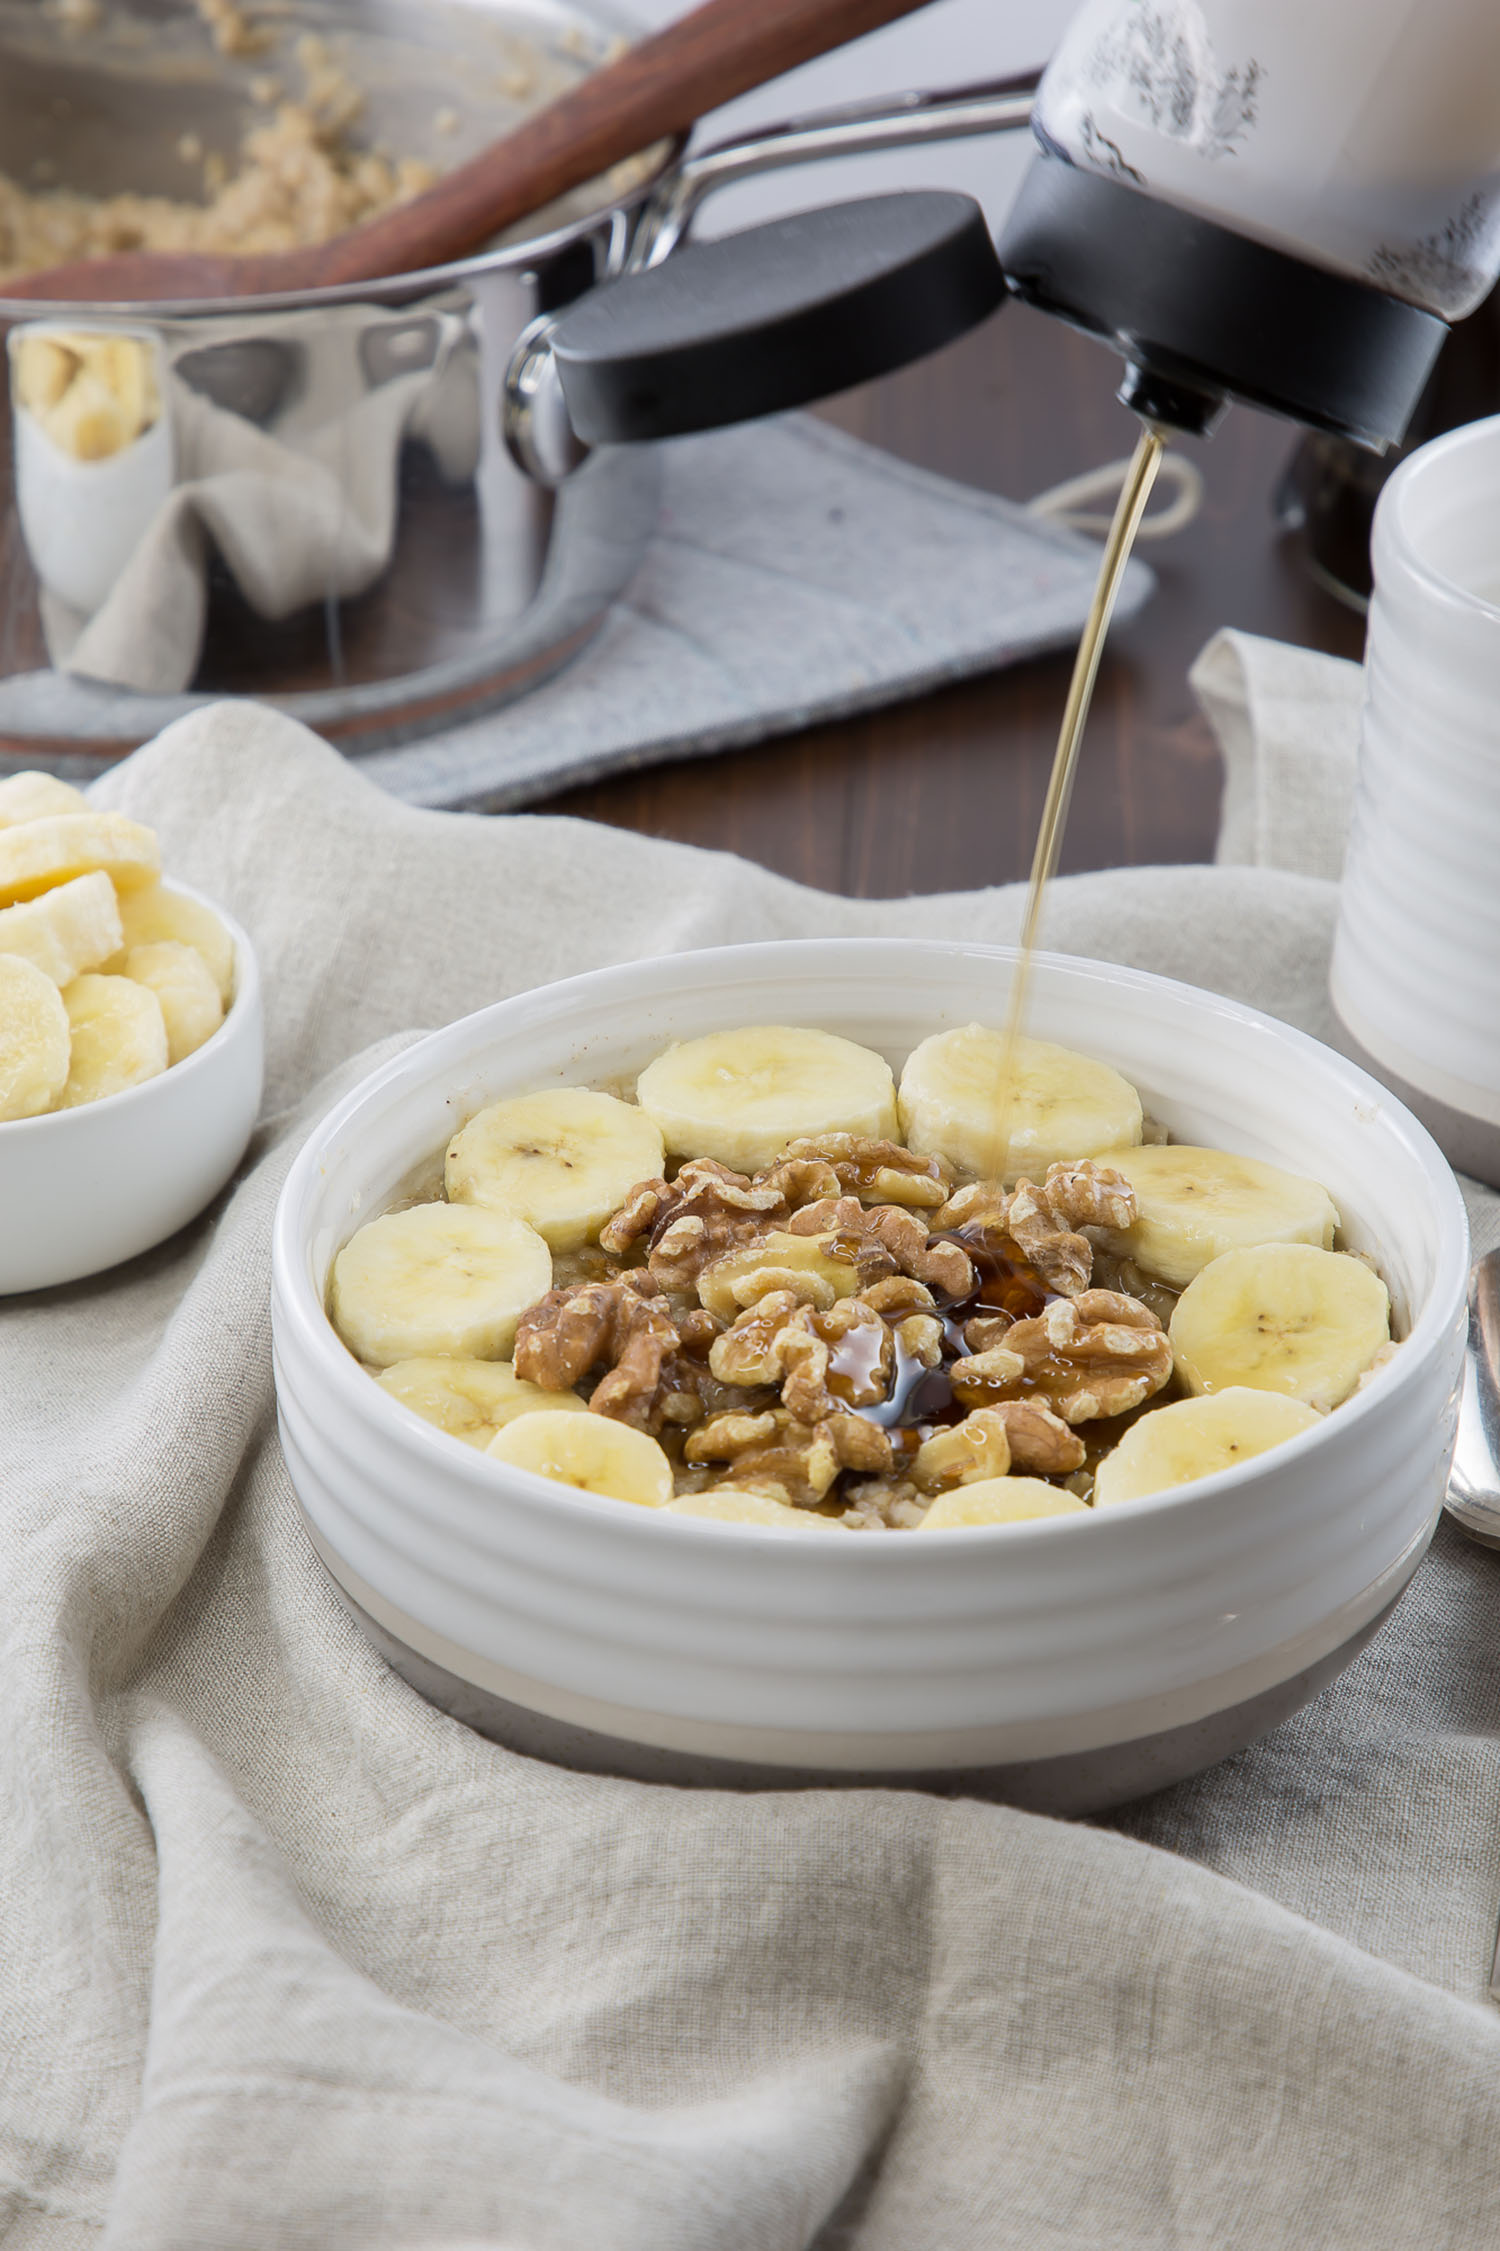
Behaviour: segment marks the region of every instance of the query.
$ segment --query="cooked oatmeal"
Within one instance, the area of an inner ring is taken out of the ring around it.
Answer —
[[[1368,1263],[1333,1248],[1340,1217],[1320,1185],[1247,1158],[1150,1139],[1135,1090],[1107,1067],[1038,1042],[1021,1042],[1022,1097],[1008,1106],[1012,1150],[1041,1147],[1047,1162],[964,1179],[948,1149],[981,1147],[992,1094],[974,1069],[989,1037],[979,1026],[922,1043],[897,1086],[882,1059],[827,1034],[761,1027],[667,1051],[641,1078],[636,1101],[581,1088],[517,1097],[477,1112],[449,1144],[442,1212],[521,1232],[551,1251],[551,1288],[518,1289],[503,1245],[491,1267],[480,1244],[459,1300],[444,1250],[424,1244],[421,1206],[363,1228],[334,1265],[330,1312],[350,1342],[391,1326],[388,1346],[360,1353],[416,1412],[441,1391],[444,1354],[466,1402],[476,1382],[457,1336],[484,1296],[508,1379],[496,1418],[457,1407],[467,1442],[558,1481],[683,1513],[735,1517],[793,1528],[932,1529],[1069,1512],[1205,1475],[1317,1424],[1389,1349],[1386,1292]],[[635,1178],[643,1145],[660,1145],[660,1169]],[[1063,1129],[1078,1152],[1050,1155]]]

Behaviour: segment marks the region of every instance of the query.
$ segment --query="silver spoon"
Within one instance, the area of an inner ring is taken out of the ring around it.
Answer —
[[[1500,1549],[1500,1253],[1497,1249],[1476,1260],[1470,1273],[1469,1326],[1456,1448],[1445,1507],[1469,1538],[1487,1547]],[[1498,1930],[1489,1983],[1491,1997],[1500,2001],[1500,1934]]]
[[[1500,1549],[1500,1250],[1494,1250],[1475,1261],[1471,1274],[1469,1299],[1470,1317],[1457,1440],[1446,1503],[1447,1511],[1472,1540]]]
[[[1447,1510],[1469,1538],[1488,1547],[1500,1549],[1500,1251],[1492,1251],[1474,1262],[1470,1277],[1469,1326],[1457,1440],[1446,1503]],[[1498,1930],[1489,1983],[1491,1996],[1500,2001],[1500,1934]]]

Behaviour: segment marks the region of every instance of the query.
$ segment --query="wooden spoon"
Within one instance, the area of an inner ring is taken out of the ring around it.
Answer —
[[[473,253],[501,230],[664,138],[687,133],[702,115],[807,61],[929,4],[929,0],[708,0],[685,17],[633,47],[413,200],[325,243],[258,255],[128,252],[58,266],[0,286],[0,299],[140,303],[302,292],[426,269]]]

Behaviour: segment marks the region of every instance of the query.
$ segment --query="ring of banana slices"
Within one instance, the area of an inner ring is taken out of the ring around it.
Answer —
[[[1147,1121],[1137,1091],[1107,1063],[975,1024],[924,1039],[896,1077],[883,1056],[820,1028],[777,1025],[739,1028],[673,1045],[641,1071],[632,1094],[562,1087],[496,1101],[468,1119],[445,1150],[442,1189],[363,1224],[333,1261],[328,1310],[339,1335],[392,1399],[450,1439],[558,1484],[666,1513],[795,1533],[996,1526],[1112,1506],[1223,1471],[1319,1425],[1391,1355],[1390,1297],[1368,1259],[1340,1247],[1340,1214],[1322,1185],[1242,1154],[1172,1143]]]
[[[43,772],[21,772],[0,781],[0,1124],[101,1100],[157,1076],[195,1051],[218,1029],[233,998],[234,950],[229,931],[209,909],[163,886],[159,844],[153,830],[120,814],[92,810],[81,792]]]

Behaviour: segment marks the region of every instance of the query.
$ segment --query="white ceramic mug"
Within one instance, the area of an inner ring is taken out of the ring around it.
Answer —
[[[1334,1009],[1376,1073],[1418,1113],[1458,1168],[1500,1185],[1500,416],[1454,430],[1421,449],[1394,475],[1378,503],[1373,536],[1374,577],[1356,801],[1343,880],[1330,981]]]

